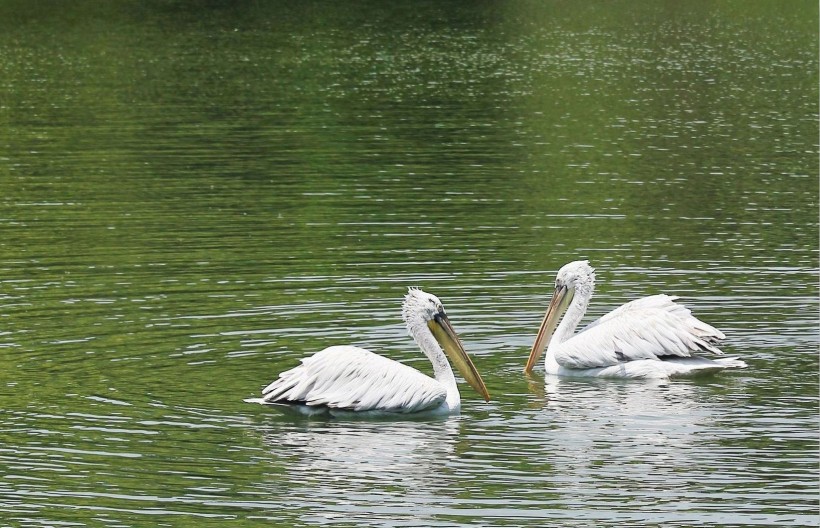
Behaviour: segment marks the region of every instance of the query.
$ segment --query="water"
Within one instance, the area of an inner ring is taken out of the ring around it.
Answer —
[[[818,526],[818,5],[800,2],[542,4],[372,3],[357,7],[309,2],[107,3],[91,1],[68,7],[6,1],[0,8],[0,503],[3,526],[304,525],[363,526]],[[400,300],[411,284],[439,295],[494,397],[488,405],[464,385],[461,417],[415,421],[303,421],[243,403],[278,373],[329,344],[357,343],[426,371],[427,365],[401,327]],[[598,268],[599,286],[590,311],[594,316],[641,294],[672,293],[729,336],[724,350],[750,363],[745,371],[667,383],[527,378],[521,372],[559,266],[586,257]]]

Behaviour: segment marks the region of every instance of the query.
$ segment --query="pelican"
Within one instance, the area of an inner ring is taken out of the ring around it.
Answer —
[[[545,368],[547,374],[563,376],[650,378],[660,379],[719,371],[728,368],[745,368],[745,362],[735,358],[710,359],[696,356],[692,353],[707,351],[717,355],[724,355],[717,345],[725,337],[723,333],[693,316],[688,308],[675,302],[677,297],[660,294],[645,297],[627,303],[591,323],[575,335],[574,330],[585,313],[594,289],[595,273],[587,260],[568,263],[558,271],[553,295],[527,361],[525,372],[530,372],[546,349]]]
[[[319,414],[344,415],[349,413],[388,414],[402,413],[452,414],[460,411],[460,396],[453,371],[447,357],[453,362],[468,383],[488,402],[490,397],[483,380],[465,351],[438,298],[417,288],[410,288],[404,299],[402,313],[408,332],[433,365],[434,379],[411,367],[355,346],[332,346],[301,360],[301,365],[281,373],[278,378],[263,389],[261,398],[245,399],[248,403],[280,404],[304,414]]]

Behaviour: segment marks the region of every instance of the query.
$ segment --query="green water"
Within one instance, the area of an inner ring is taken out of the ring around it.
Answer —
[[[817,526],[818,512],[818,9],[816,2],[419,2],[87,2],[71,3],[0,1],[0,525],[17,526],[331,525],[336,526]],[[462,416],[436,421],[385,422],[297,421],[243,401],[301,358],[332,344],[357,344],[430,372],[400,322],[400,301],[409,285],[438,294],[494,396],[488,405],[464,385]],[[589,312],[596,316],[639,295],[677,293],[697,315],[727,333],[725,351],[750,363],[746,371],[662,384],[524,378],[521,372],[560,265],[584,257],[598,269],[599,286]]]

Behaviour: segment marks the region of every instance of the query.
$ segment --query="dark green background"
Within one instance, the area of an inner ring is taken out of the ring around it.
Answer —
[[[9,525],[32,526],[59,521],[111,526],[289,523],[357,526],[568,525],[810,525],[817,524],[818,12],[817,2],[191,2],[1,2],[0,8],[0,516]],[[300,423],[241,402],[298,359],[331,344],[357,343],[425,370],[427,366],[400,324],[400,299],[409,285],[439,294],[495,398],[485,405],[466,387],[462,417],[442,422],[378,423]],[[577,258],[590,258],[600,279],[594,315],[641,294],[679,294],[696,313],[728,334],[726,350],[751,364],[745,372],[658,386],[636,383],[557,384],[521,375],[557,267]]]

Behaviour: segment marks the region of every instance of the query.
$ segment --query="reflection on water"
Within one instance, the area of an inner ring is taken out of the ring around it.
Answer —
[[[262,484],[261,489],[275,493],[288,489],[282,500],[285,507],[301,512],[305,521],[352,520],[351,516],[369,520],[364,523],[373,526],[380,519],[414,518],[418,521],[419,510],[408,509],[408,505],[434,503],[437,496],[446,497],[453,482],[446,469],[447,462],[459,458],[470,452],[470,441],[462,437],[461,422],[457,417],[440,421],[364,422],[312,424],[304,427],[279,425],[272,431],[264,432],[264,440],[278,464],[285,472],[271,476],[270,481]]]
[[[626,462],[631,467],[663,459],[664,471],[648,477],[659,481],[668,480],[667,473],[673,474],[691,466],[689,451],[699,449],[700,440],[694,434],[714,417],[710,415],[715,409],[698,401],[700,394],[696,388],[685,382],[681,383],[652,381],[645,383],[585,383],[581,380],[563,380],[547,375],[544,387],[548,409],[553,422],[561,425],[565,454],[580,464],[599,467],[598,471],[603,470],[621,474],[621,478],[630,478],[616,467]],[[607,460],[606,467],[601,467],[601,461],[590,457],[590,451],[599,451],[603,454],[616,449],[620,455],[615,459]],[[641,479],[646,479],[648,475],[641,475]],[[588,434],[591,428],[595,434]]]
[[[175,2],[109,3],[91,0],[54,9],[46,3],[0,2],[0,418],[0,520],[9,525],[204,526],[244,525],[425,526],[817,525],[818,309],[818,71],[816,3],[721,2],[717,4],[621,3],[370,3],[357,10],[331,3]],[[465,387],[460,418],[404,422],[298,421],[242,403],[278,373],[331,344],[357,344],[429,372],[400,319],[400,305],[407,286],[420,286],[439,296],[495,399],[487,405]],[[641,295],[678,294],[697,314],[727,333],[725,351],[750,363],[745,371],[662,384],[528,378],[521,373],[558,267],[579,257],[592,260],[600,279],[590,318]]]
[[[504,422],[505,428],[483,427],[481,433],[497,441],[481,443],[487,446],[491,478],[503,478],[521,517],[581,524],[597,521],[663,522],[687,525],[754,524],[762,519],[750,506],[764,489],[772,492],[767,523],[810,524],[813,516],[790,511],[790,505],[807,499],[813,485],[781,486],[777,481],[811,473],[801,453],[803,448],[816,443],[809,428],[801,432],[791,431],[792,441],[770,456],[779,460],[777,471],[762,461],[745,458],[743,445],[751,440],[743,417],[759,413],[763,409],[738,411],[730,402],[744,393],[736,379],[706,379],[698,381],[632,383],[620,380],[582,380],[550,378],[529,380],[529,409],[523,413],[519,408]],[[491,450],[495,443],[506,445],[506,450]],[[514,439],[505,436],[514,429]]]

